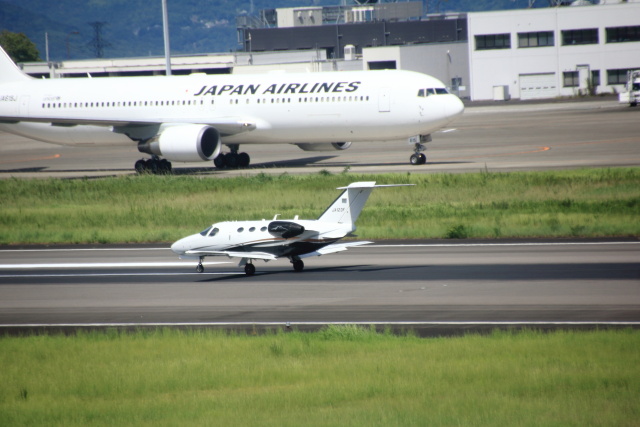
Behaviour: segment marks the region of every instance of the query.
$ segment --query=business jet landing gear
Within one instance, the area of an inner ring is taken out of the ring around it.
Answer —
[[[248,167],[250,163],[250,157],[246,152],[238,153],[239,145],[237,144],[228,145],[231,151],[225,154],[221,152],[214,160],[214,164],[217,168],[222,169],[226,167],[230,169],[243,168]]]
[[[301,259],[297,258],[293,259],[291,259],[291,263],[293,264],[294,271],[297,272],[302,272],[304,268],[304,263]]]
[[[204,257],[200,257],[199,260],[199,262],[196,268],[196,270],[199,274],[200,273],[204,272],[204,268],[202,264],[203,258]]]
[[[426,147],[423,144],[419,143],[415,143],[414,150],[414,154],[411,155],[410,159],[410,163],[413,165],[418,165],[425,164],[427,160],[426,156],[422,151],[426,151]]]
[[[244,267],[245,273],[247,276],[253,276],[255,273],[256,269],[254,265],[252,263],[248,262]]]
[[[161,159],[155,156],[150,159],[144,159],[138,160],[135,164],[135,169],[138,174],[148,173],[155,174],[170,174],[172,171],[172,163],[165,159]]]

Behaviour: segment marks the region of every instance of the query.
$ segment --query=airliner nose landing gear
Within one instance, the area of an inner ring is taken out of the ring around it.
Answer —
[[[413,165],[418,165],[425,164],[427,160],[426,155],[422,152],[426,150],[426,148],[423,144],[431,141],[432,139],[430,134],[428,135],[420,135],[417,137],[413,137],[408,140],[414,143],[414,153],[410,157],[410,163]]]

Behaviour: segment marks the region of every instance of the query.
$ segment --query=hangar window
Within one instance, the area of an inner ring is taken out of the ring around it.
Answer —
[[[476,50],[483,50],[506,49],[511,49],[510,34],[506,33],[507,34],[500,34],[478,35],[475,36],[475,40]]]
[[[592,70],[591,73],[591,83],[593,87],[600,86],[600,71],[598,70]]]
[[[628,71],[630,71],[633,69],[611,69],[607,71],[607,84],[610,85],[622,84],[622,85],[626,84]]]
[[[563,87],[579,87],[579,72],[577,71],[571,71],[567,72],[563,72]]]
[[[640,26],[627,26],[623,27],[616,27],[606,28],[606,42],[609,43],[636,42],[640,41]]]
[[[553,31],[546,31],[544,32],[536,32],[518,33],[518,47],[521,48],[539,47],[554,46],[554,35]]]

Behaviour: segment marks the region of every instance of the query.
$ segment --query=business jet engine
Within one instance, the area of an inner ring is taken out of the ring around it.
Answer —
[[[351,146],[351,142],[335,142],[331,143],[296,143],[295,145],[304,151],[323,151],[346,150]]]
[[[163,157],[169,160],[183,162],[192,162],[212,160],[217,157],[221,149],[221,140],[219,130],[207,125],[186,124],[166,127],[158,136],[146,142],[138,144],[138,148],[140,152]]]
[[[281,237],[286,239],[297,236],[303,233],[305,230],[304,226],[293,222],[285,221],[271,221],[268,226],[268,232],[273,235]]]

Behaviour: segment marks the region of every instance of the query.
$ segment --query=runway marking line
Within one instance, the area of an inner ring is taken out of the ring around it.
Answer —
[[[145,263],[141,262],[119,263],[60,263],[38,264],[0,264],[0,270],[5,269],[17,269],[21,268],[32,269],[59,268],[105,268],[150,267],[176,267],[189,266],[193,265],[195,261],[189,262],[149,262]],[[225,261],[221,262],[203,262],[203,265],[209,265],[228,264],[232,261]]]
[[[38,158],[34,158],[21,160],[6,162],[0,162],[0,164],[12,164],[33,161],[49,160],[59,158],[62,156],[59,154],[55,154],[55,155],[44,157]]]
[[[43,328],[66,327],[166,327],[170,326],[177,327],[200,326],[218,327],[259,326],[282,326],[286,327],[305,326],[346,325],[369,326],[383,325],[396,326],[640,326],[640,321],[520,321],[385,321],[360,321],[352,322],[346,321],[324,322],[309,322],[281,321],[279,322],[153,322],[93,323],[36,323],[14,324],[0,324],[0,328]]]
[[[196,260],[179,262],[148,262],[110,263],[48,263],[0,264],[0,270],[21,269],[28,269],[32,270],[39,269],[92,268],[131,268],[162,267],[188,267],[194,264]],[[489,247],[540,246],[584,246],[607,245],[640,245],[640,241],[635,242],[571,242],[511,243],[445,243],[423,244],[372,244],[361,247],[363,248],[396,248],[427,247]],[[85,249],[44,249],[22,250],[0,250],[0,252],[53,252],[76,251],[144,251],[165,250],[169,248],[118,249],[114,248],[100,248],[94,249],[89,248]],[[233,261],[221,261],[219,262],[204,262],[203,265],[231,264]],[[16,276],[2,275],[0,277],[7,278]],[[22,275],[18,277],[29,277]]]
[[[524,154],[529,154],[545,152],[551,150],[552,147],[544,146],[534,150],[517,152],[500,154],[486,154],[474,156],[468,156],[458,157],[452,158],[438,159],[438,161],[450,161],[464,159],[484,158],[489,157],[503,157],[519,155]]]
[[[456,246],[536,246],[553,245],[557,246],[570,245],[607,245],[630,244],[640,244],[640,241],[632,241],[634,242],[624,241],[620,242],[612,241],[610,242],[533,242],[511,243],[448,243],[400,244],[373,244],[361,246],[361,248],[372,247],[397,247],[404,246],[427,247]],[[169,251],[170,247],[156,247],[154,248],[54,248],[32,249],[0,249],[0,253],[5,252],[9,253],[32,252],[62,252],[123,251],[134,251],[138,252],[149,251]]]

